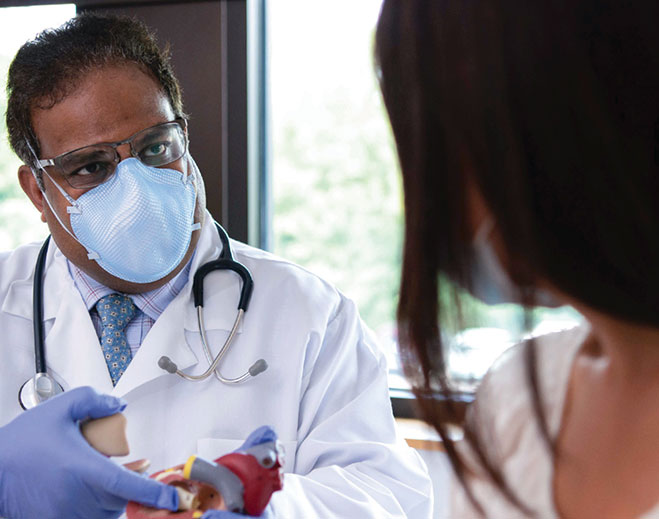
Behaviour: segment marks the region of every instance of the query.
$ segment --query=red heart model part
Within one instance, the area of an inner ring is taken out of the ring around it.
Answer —
[[[126,510],[127,519],[163,519],[167,518],[190,519],[199,519],[206,510],[226,510],[256,516],[261,515],[269,503],[272,494],[283,488],[283,472],[284,454],[281,445],[277,440],[248,448],[244,451],[230,453],[211,462],[192,455],[185,464],[152,474],[151,478],[176,487],[179,491],[179,511],[172,511],[152,508],[133,502],[129,503]]]
[[[224,501],[221,495],[210,485],[197,481],[185,479],[183,475],[184,464],[173,468],[154,473],[151,478],[176,487],[192,494],[193,498],[192,509],[173,512],[168,510],[151,508],[134,502],[129,502],[126,509],[127,519],[163,519],[167,518],[188,519],[199,519],[207,509],[225,510]]]

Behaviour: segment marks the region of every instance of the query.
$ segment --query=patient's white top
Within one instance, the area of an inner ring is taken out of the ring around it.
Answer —
[[[552,487],[553,475],[552,458],[544,441],[534,415],[525,370],[524,350],[530,343],[522,343],[506,351],[484,378],[478,391],[476,401],[469,411],[468,418],[476,427],[493,462],[502,469],[509,486],[541,519],[558,518],[554,504]],[[556,437],[559,431],[571,368],[580,347],[588,335],[589,326],[584,325],[564,331],[536,338],[538,374],[542,403],[551,437]],[[470,480],[473,491],[490,519],[510,519],[526,517],[522,512],[507,501],[496,488],[483,478],[475,477]],[[451,519],[472,519],[480,516],[470,503],[460,485],[456,483],[452,494]],[[659,519],[659,504],[642,515],[641,519]],[[476,466],[473,457],[463,444],[460,451]]]

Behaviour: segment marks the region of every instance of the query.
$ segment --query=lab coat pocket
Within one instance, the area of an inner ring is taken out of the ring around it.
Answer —
[[[242,445],[244,440],[207,438],[197,440],[197,455],[208,460],[214,460],[237,449]],[[284,472],[294,472],[295,460],[297,445],[297,441],[281,441],[285,454]]]

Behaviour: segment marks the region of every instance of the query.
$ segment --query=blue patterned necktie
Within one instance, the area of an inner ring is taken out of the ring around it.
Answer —
[[[101,319],[102,331],[100,342],[112,381],[114,387],[132,359],[132,354],[125,335],[125,328],[136,313],[136,308],[129,296],[114,293],[99,299],[96,305],[96,309]]]

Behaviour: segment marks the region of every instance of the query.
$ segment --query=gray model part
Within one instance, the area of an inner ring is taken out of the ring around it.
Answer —
[[[212,485],[222,496],[229,511],[241,513],[244,507],[243,492],[244,488],[242,482],[234,473],[224,466],[196,457],[192,465],[190,472],[190,479],[198,481]]]

